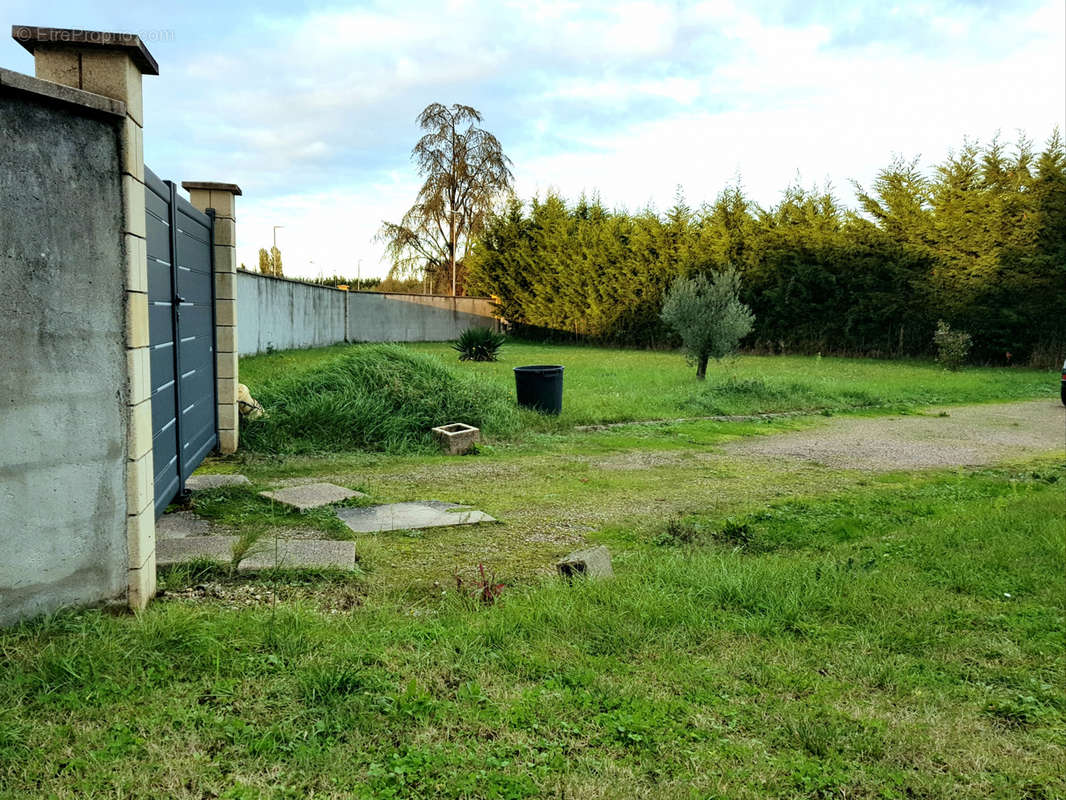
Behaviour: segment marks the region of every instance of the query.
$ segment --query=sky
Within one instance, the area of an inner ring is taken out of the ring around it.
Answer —
[[[852,180],[867,185],[896,153],[932,166],[965,139],[986,141],[998,132],[1012,142],[1020,129],[1041,144],[1056,125],[1066,129],[1066,0],[921,0],[917,2],[818,0],[675,2],[469,2],[463,0],[351,3],[188,0],[163,4],[82,0],[0,0],[6,23],[138,33],[159,63],[160,75],[144,79],[146,164],[163,179],[238,183],[238,259],[252,268],[275,231],[287,276],[384,276],[390,267],[373,237],[384,219],[397,221],[410,206],[421,182],[410,159],[419,113],[431,101],[477,107],[513,162],[517,193],[524,199],[553,189],[572,199],[596,192],[608,207],[667,209],[681,186],[688,203],[696,207],[737,181],[758,204],[772,205],[788,184],[832,185],[842,202],[853,204]],[[32,75],[32,56],[7,37],[0,44],[0,66]]]

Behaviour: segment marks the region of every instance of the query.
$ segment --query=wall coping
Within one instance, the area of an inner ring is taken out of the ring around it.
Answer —
[[[245,274],[261,279],[280,281],[318,289],[325,289],[351,295],[365,294],[372,295],[408,297],[422,297],[453,300],[482,300],[493,302],[490,297],[465,295],[461,296],[443,295],[420,293],[390,292],[363,290],[340,290],[333,286],[323,285],[298,279],[268,275],[259,272],[239,268],[235,271],[237,275]]]
[[[125,52],[138,67],[143,74],[159,75],[159,65],[137,34],[113,32],[12,25],[11,37],[32,54],[38,48],[81,50],[86,49],[116,50]]]
[[[0,68],[0,93],[18,93],[32,95],[39,99],[56,103],[95,115],[125,119],[126,115],[126,105],[121,101],[93,93],[22,74],[11,70]]]
[[[242,196],[242,191],[238,185],[230,183],[187,181],[183,181],[181,185],[186,191],[193,190],[222,191],[232,193],[237,196]]]

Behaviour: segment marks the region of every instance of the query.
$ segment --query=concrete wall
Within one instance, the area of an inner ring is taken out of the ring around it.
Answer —
[[[357,292],[349,294],[348,340],[356,342],[399,342],[446,341],[455,339],[466,329],[477,326],[497,327],[497,321],[494,317],[492,303],[485,298],[433,296]]]
[[[435,296],[343,291],[249,272],[237,272],[238,351],[240,355],[251,355],[268,351],[323,346],[340,342],[407,342],[452,340],[469,327],[478,326],[498,327],[491,301],[484,298]]]
[[[125,282],[119,137],[124,118],[90,95],[0,70],[0,451],[0,626],[70,604],[91,603],[124,595],[127,589],[127,362],[122,291]]]
[[[345,293],[338,290],[239,271],[237,275],[237,325],[238,354],[245,355],[265,352],[270,349],[281,350],[324,346],[345,340]]]

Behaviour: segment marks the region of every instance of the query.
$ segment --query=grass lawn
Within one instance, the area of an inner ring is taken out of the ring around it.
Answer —
[[[364,798],[1066,798],[1066,650],[1062,633],[1066,620],[1066,469],[1059,454],[981,469],[875,472],[745,456],[722,448],[750,437],[834,422],[818,416],[742,422],[701,420],[578,431],[574,425],[809,408],[870,414],[918,410],[919,406],[1051,396],[1057,376],[1036,371],[973,369],[950,375],[927,363],[743,356],[701,387],[678,355],[509,343],[505,363],[455,365],[510,389],[515,364],[561,363],[568,367],[564,415],[559,421],[523,416],[526,433],[489,442],[476,457],[450,458],[426,452],[347,452],[280,456],[247,452],[208,463],[208,470],[243,472],[253,485],[197,494],[194,510],[241,534],[353,535],[327,512],[287,513],[256,494],[280,478],[310,476],[365,490],[374,503],[434,498],[477,505],[504,524],[356,537],[360,569],[353,573],[290,571],[233,577],[221,565],[195,564],[161,571],[163,596],[138,616],[69,612],[0,632],[0,797]],[[554,558],[587,542],[609,546],[617,577],[606,582],[565,584],[552,576]],[[240,371],[254,393],[278,374],[294,375],[352,349],[341,347],[245,358]],[[496,604],[482,605],[456,589],[456,573],[471,587],[480,561],[506,585]],[[197,583],[218,588],[217,599],[187,591]],[[412,346],[453,360],[445,344]]]
[[[577,425],[631,421],[802,410],[842,410],[862,408],[909,409],[927,405],[976,403],[1053,396],[1057,390],[1056,373],[1024,368],[967,368],[951,374],[932,362],[781,356],[742,356],[710,367],[706,383],[695,381],[695,372],[678,353],[574,346],[542,345],[509,340],[498,363],[460,362],[448,343],[410,344],[409,348],[434,355],[468,373],[514,392],[513,367],[532,364],[562,364],[565,368],[563,414],[557,419],[531,414],[524,418],[524,427],[558,431]],[[261,355],[240,360],[240,376],[254,394],[266,382],[313,368],[352,349],[353,344]]]
[[[371,595],[350,613],[324,614],[308,599],[242,610],[163,599],[135,618],[72,612],[0,634],[0,793],[7,797],[554,797],[757,798],[761,797],[1056,798],[1065,794],[1066,700],[1063,690],[1063,469],[1047,464],[1035,468],[885,477],[857,490],[787,498],[722,524],[718,512],[694,513],[641,536],[613,528],[594,536],[613,545],[617,577],[609,582],[569,586],[552,580],[507,587],[497,605],[480,607],[449,589],[436,602],[411,606]]]

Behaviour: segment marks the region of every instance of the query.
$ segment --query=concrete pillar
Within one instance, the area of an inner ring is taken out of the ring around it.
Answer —
[[[126,263],[126,282],[121,299],[125,308],[128,389],[127,396],[128,443],[127,482],[128,603],[134,609],[143,608],[156,591],[154,491],[148,318],[143,129],[142,75],[158,75],[158,65],[137,35],[94,31],[14,26],[13,37],[34,55],[37,78],[77,88],[123,102],[127,111],[120,135],[124,252]]]
[[[189,192],[191,205],[202,211],[213,209],[215,214],[214,238],[216,350],[219,439],[219,449],[222,454],[234,453],[238,446],[238,418],[237,387],[238,381],[236,281],[237,263],[235,244],[235,198],[243,193],[238,185],[226,183],[186,181],[181,186]]]

